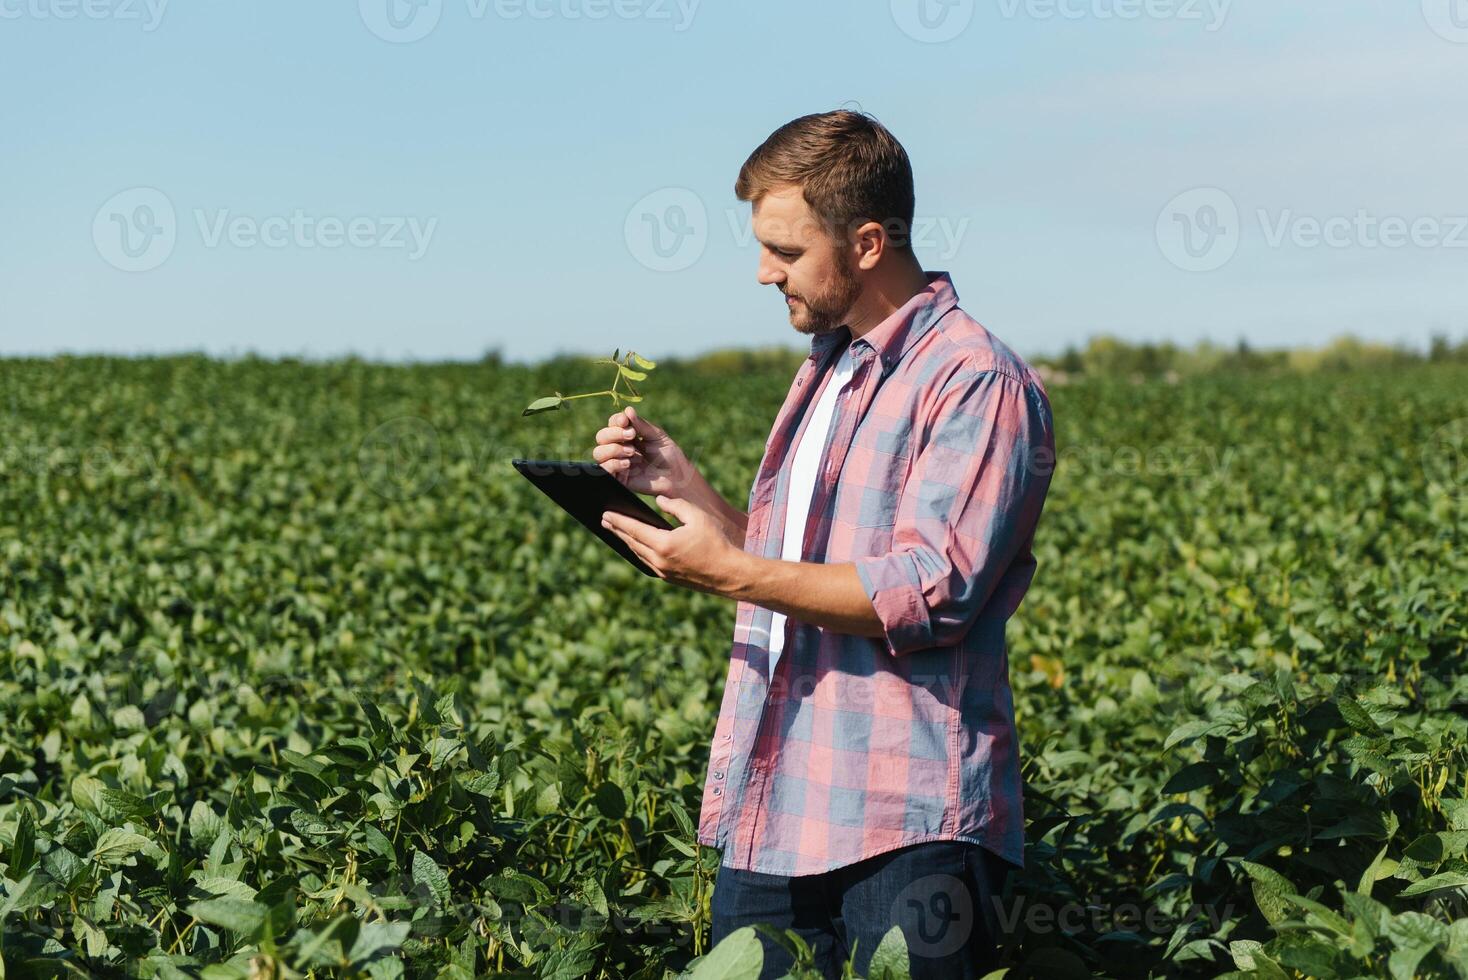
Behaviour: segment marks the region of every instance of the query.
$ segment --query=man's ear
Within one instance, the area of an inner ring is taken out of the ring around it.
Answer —
[[[886,231],[879,222],[869,221],[862,224],[855,229],[852,239],[853,252],[858,268],[865,270],[870,270],[876,267],[890,245]]]

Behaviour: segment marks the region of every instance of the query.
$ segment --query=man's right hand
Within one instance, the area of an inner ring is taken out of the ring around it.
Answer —
[[[610,416],[607,426],[597,433],[593,459],[628,488],[637,493],[687,499],[697,494],[699,480],[696,471],[676,442],[661,428],[638,416],[634,407],[630,406]]]

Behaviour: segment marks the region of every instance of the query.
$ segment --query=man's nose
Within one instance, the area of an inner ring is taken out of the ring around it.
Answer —
[[[760,284],[765,285],[782,283],[786,276],[771,263],[762,258],[758,269],[757,278]]]

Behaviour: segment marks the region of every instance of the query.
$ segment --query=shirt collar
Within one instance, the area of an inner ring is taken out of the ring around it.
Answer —
[[[892,370],[906,352],[945,314],[957,305],[958,299],[949,272],[925,272],[928,285],[913,296],[868,333],[852,342],[854,356],[860,351],[859,345],[865,345],[874,350],[881,361],[883,374]],[[836,330],[812,336],[810,353],[819,359],[838,344],[844,345],[850,338],[849,328],[844,325]]]

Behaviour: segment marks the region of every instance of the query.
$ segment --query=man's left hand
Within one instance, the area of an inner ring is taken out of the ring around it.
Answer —
[[[728,596],[734,589],[745,552],[735,547],[720,529],[712,516],[686,500],[659,495],[655,499],[660,509],[677,519],[681,525],[671,530],[664,530],[610,511],[604,512],[602,523],[620,537],[628,546],[658,577],[694,590]]]

